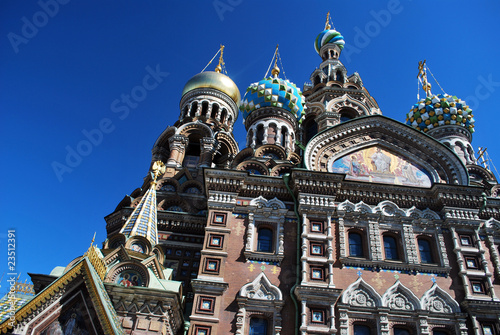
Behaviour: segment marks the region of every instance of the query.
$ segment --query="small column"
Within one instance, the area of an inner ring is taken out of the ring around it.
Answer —
[[[210,167],[212,163],[212,161],[213,155],[220,145],[219,144],[214,138],[206,137],[204,137],[204,138],[200,140],[200,147],[201,151],[200,156],[200,163],[197,165],[200,167]]]
[[[268,135],[269,125],[265,124],[267,125],[264,125],[263,130],[263,136],[262,143],[263,145],[268,144]]]
[[[488,287],[489,295],[490,295],[492,299],[497,300],[497,298],[494,289],[492,278],[492,274],[489,270],[488,266],[488,262],[485,256],[485,250],[482,245],[478,230],[479,229],[475,230],[475,236],[480,254],[481,262],[482,267],[485,273]]]
[[[419,334],[423,335],[427,335],[430,334],[428,322],[427,316],[421,315],[420,314],[419,320],[420,332]]]
[[[245,251],[251,252],[253,248],[253,236],[255,227],[254,224],[254,215],[253,213],[249,213],[249,217],[248,215],[249,221],[247,236],[246,241]]]
[[[336,333],[335,322],[335,302],[334,302],[330,304],[330,332],[331,334]]]
[[[301,333],[305,335],[306,334],[307,324],[307,302],[306,300],[302,300],[301,303],[301,323],[300,330],[301,328]]]
[[[377,260],[383,260],[381,244],[380,237],[379,224],[378,220],[369,219],[368,222],[369,232],[368,230],[370,245],[370,251],[372,259]]]
[[[281,127],[278,126],[280,125],[277,126],[276,135],[275,144],[280,145],[281,145]]]
[[[301,236],[302,238],[302,244],[301,248],[302,252],[301,260],[302,266],[302,280],[301,285],[305,284],[307,281],[307,253],[308,249],[307,244],[308,239],[307,238],[307,224],[306,222],[307,218],[306,214],[303,214],[302,219],[302,232],[303,232]]]
[[[185,136],[181,135],[174,135],[169,139],[170,155],[166,165],[178,167],[182,166],[182,161],[183,161],[188,140]]]
[[[336,287],[333,281],[333,267],[334,259],[333,257],[334,253],[333,240],[331,220],[331,214],[328,214],[327,217],[327,228],[326,226],[328,249],[328,285],[332,287]]]

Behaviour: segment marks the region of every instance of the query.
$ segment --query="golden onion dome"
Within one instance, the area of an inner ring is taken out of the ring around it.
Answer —
[[[217,72],[207,71],[198,74],[192,77],[186,84],[182,92],[182,96],[191,91],[195,89],[202,88],[212,88],[222,92],[226,94],[238,105],[240,100],[240,93],[238,88],[236,85],[228,76]]]

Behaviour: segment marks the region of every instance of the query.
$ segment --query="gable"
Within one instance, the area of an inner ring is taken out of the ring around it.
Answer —
[[[304,161],[306,168],[313,171],[330,172],[341,169],[347,170],[351,161],[355,160],[365,164],[364,176],[360,176],[360,171],[363,172],[363,165],[355,166],[357,176],[346,176],[347,179],[365,180],[367,181],[416,186],[422,187],[421,182],[428,187],[435,183],[444,183],[458,185],[469,185],[469,179],[466,167],[455,153],[449,148],[435,139],[404,124],[381,115],[374,115],[359,118],[331,127],[313,137],[307,145],[304,154]],[[380,181],[374,180],[376,176]],[[378,148],[381,154],[377,154]]]
[[[410,186],[429,187],[432,185],[430,173],[402,156],[391,152],[376,146],[373,146],[352,152],[340,158],[330,160],[327,165],[328,172],[341,173],[346,173],[346,179],[354,180]]]

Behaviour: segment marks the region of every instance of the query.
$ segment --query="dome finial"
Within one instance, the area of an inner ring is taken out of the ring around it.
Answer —
[[[271,72],[272,76],[275,78],[277,78],[280,72],[280,70],[278,66],[277,67],[278,54],[278,50],[279,44],[277,44],[275,53],[274,58],[275,56],[275,63],[273,68]]]
[[[329,10],[326,17],[325,30],[329,30],[331,29],[330,22],[330,12]]]
[[[421,82],[423,88],[426,93],[426,96],[429,97],[431,96],[431,85],[428,81],[427,79],[426,66],[426,60],[422,61],[419,61],[418,69],[419,69],[418,75],[417,77]]]
[[[223,49],[224,51],[225,46],[221,44],[220,47],[220,51],[219,64],[217,66],[215,70],[215,72],[220,73],[222,69],[222,66],[224,66],[223,53]]]

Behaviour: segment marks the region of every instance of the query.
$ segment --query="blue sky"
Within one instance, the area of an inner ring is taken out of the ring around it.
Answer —
[[[500,169],[500,150],[496,142],[498,129],[496,101],[500,100],[499,31],[500,2],[492,1],[304,1],[211,0],[207,1],[82,1],[54,0],[28,1],[3,0],[0,4],[0,134],[2,142],[2,208],[0,274],[7,269],[6,229],[16,230],[16,271],[27,279],[27,272],[48,273],[57,265],[63,266],[86,251],[95,231],[98,246],[106,237],[104,216],[110,214],[123,197],[141,185],[150,163],[152,145],[161,132],[177,120],[182,89],[188,79],[202,70],[222,43],[227,46],[224,54],[228,73],[243,94],[249,84],[263,78],[278,42],[286,77],[301,87],[321,61],[313,46],[314,39],[324,26],[326,12],[331,11],[334,24],[347,41],[341,58],[350,73],[357,72],[385,115],[404,122],[406,113],[417,99],[417,62],[424,59],[446,92],[466,100],[474,110],[476,129],[472,144],[475,149],[486,146],[493,161]],[[242,150],[244,146],[244,131],[240,117],[237,121],[235,136]],[[83,152],[80,158],[66,156],[73,150]],[[138,99],[126,104],[123,99],[132,94]],[[84,144],[90,135],[93,141],[90,146]],[[440,93],[438,86],[433,84],[433,93]],[[0,292],[6,291],[4,278]],[[143,79],[149,74],[155,80]],[[215,62],[207,68],[213,71]]]

